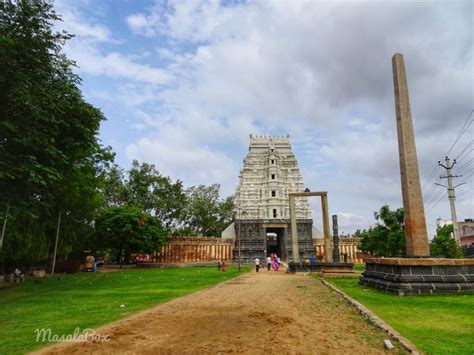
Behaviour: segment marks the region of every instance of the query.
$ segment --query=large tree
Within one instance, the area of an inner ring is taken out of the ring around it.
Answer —
[[[103,185],[101,190],[104,197],[104,204],[106,207],[119,206],[133,206],[139,208],[152,215],[160,219],[165,229],[170,233],[177,228],[183,225],[186,197],[181,180],[173,182],[169,177],[161,175],[153,164],[143,163],[134,160],[130,169],[125,172],[119,167],[115,165],[111,166],[107,171],[103,179]]]
[[[214,184],[209,186],[200,185],[186,189],[187,201],[188,199],[186,212],[188,228],[196,234],[200,234],[206,236],[220,236],[221,232],[230,224],[233,218],[233,212],[234,200],[233,195],[223,200],[219,197],[220,184]]]
[[[60,19],[49,2],[40,0],[0,1],[0,192],[0,212],[3,217],[8,208],[11,224],[7,229],[6,238],[18,238],[5,244],[21,248],[28,244],[26,240],[37,241],[44,247],[54,234],[58,214],[62,211],[65,216],[63,220],[74,231],[78,222],[91,218],[91,213],[97,204],[96,184],[98,161],[111,159],[110,151],[99,148],[97,137],[99,127],[103,114],[84,100],[79,87],[80,79],[73,71],[74,63],[62,53],[62,45],[73,36],[67,33],[54,31],[53,24]],[[23,228],[26,224],[31,232],[28,236],[12,228]],[[19,250],[6,250],[3,255],[12,255]],[[33,239],[32,235],[42,235]]]
[[[85,102],[78,87],[79,77],[72,72],[73,63],[61,51],[63,43],[72,35],[52,31],[52,23],[60,19],[48,2],[23,0],[15,1],[0,1],[0,186],[2,204],[23,205],[31,203],[51,203],[52,186],[67,180],[65,174],[73,175],[91,160],[98,147],[96,134],[103,116],[99,110]]]
[[[157,251],[164,241],[167,232],[163,229],[159,219],[144,212],[142,209],[134,207],[110,207],[102,210],[95,221],[97,242],[94,246],[105,250],[109,250],[116,256],[117,261],[124,260],[128,263],[131,253],[152,253]]]
[[[378,256],[383,256],[388,257],[406,255],[405,245],[404,224],[404,211],[401,207],[393,212],[388,205],[383,205],[378,212],[374,212],[374,216],[377,222],[375,225],[359,233],[361,238],[359,247],[363,251]]]

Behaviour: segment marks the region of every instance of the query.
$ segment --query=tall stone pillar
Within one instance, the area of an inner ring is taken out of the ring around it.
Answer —
[[[292,248],[292,253],[293,261],[296,262],[300,262],[299,247],[298,238],[297,227],[296,214],[295,201],[295,197],[290,195],[289,197],[290,211],[291,228]]]
[[[408,88],[404,60],[402,54],[396,53],[392,58],[392,62],[394,86],[397,125],[401,181],[405,219],[405,228],[406,250],[408,256],[429,256],[429,248],[424,209],[419,174],[415,142],[410,106]]]
[[[327,192],[326,194],[325,192],[321,194],[322,217],[323,221],[323,227],[324,249],[324,256],[325,262],[333,262],[333,251],[330,238],[329,214],[328,205]]]

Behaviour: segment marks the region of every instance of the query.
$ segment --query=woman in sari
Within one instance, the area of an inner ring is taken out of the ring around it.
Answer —
[[[272,263],[272,267],[274,271],[278,271],[279,270],[279,266],[280,266],[277,260],[278,259],[274,259]]]

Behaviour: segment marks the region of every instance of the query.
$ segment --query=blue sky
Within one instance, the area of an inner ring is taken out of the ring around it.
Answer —
[[[101,109],[107,118],[101,128],[100,137],[104,145],[111,145],[117,154],[117,162],[126,169],[133,159],[154,163],[161,172],[188,185],[220,183],[222,196],[234,194],[242,161],[248,149],[249,134],[289,135],[306,185],[312,190],[329,190],[330,214],[339,214],[341,228],[347,233],[374,223],[373,212],[386,202],[396,208],[402,206],[401,197],[391,67],[391,57],[396,51],[405,54],[413,116],[429,229],[433,231],[436,218],[450,219],[449,206],[445,190],[434,185],[442,171],[435,166],[452,144],[473,107],[472,18],[472,1],[333,2],[276,0],[272,1],[211,1],[61,0],[54,3],[64,21],[56,26],[77,35],[65,47],[66,54],[77,62],[84,95],[88,101]],[[455,157],[465,149],[459,169],[466,184],[459,188],[458,218],[474,217],[474,188],[472,171],[474,124],[470,124],[449,155]],[[313,204],[313,216],[318,224],[321,215],[316,200]]]

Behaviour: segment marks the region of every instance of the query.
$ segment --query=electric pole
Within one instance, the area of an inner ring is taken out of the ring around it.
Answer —
[[[51,275],[54,275],[56,262],[57,247],[58,247],[59,234],[61,219],[61,211],[59,211],[58,218],[55,243],[53,258],[53,262],[51,271]]]
[[[448,182],[448,186],[441,185],[436,183],[436,185],[441,186],[447,188],[449,201],[450,201],[451,214],[453,227],[454,238],[459,246],[460,244],[460,239],[458,226],[456,213],[455,202],[455,188],[463,184],[461,184],[453,187],[452,179],[461,176],[452,175],[451,171],[455,164],[456,164],[456,160],[454,159],[452,164],[450,164],[450,160],[447,156],[445,159],[445,166],[438,160],[438,165],[446,169],[446,176],[440,176],[440,178],[446,178]]]

